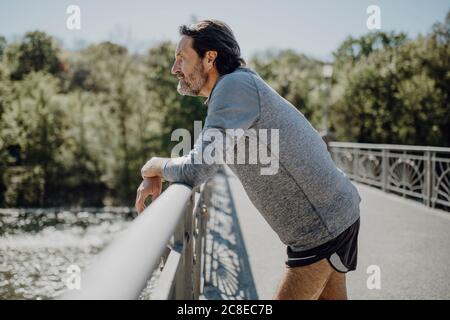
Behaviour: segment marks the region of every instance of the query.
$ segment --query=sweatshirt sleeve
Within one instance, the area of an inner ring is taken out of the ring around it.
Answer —
[[[208,111],[204,127],[196,141],[192,150],[185,156],[169,159],[164,162],[162,172],[164,180],[171,182],[180,182],[195,187],[201,184],[214,174],[226,161],[226,154],[234,148],[242,135],[234,133],[243,131],[225,130],[229,129],[241,129],[246,130],[252,127],[260,115],[259,95],[253,78],[248,72],[234,72],[219,79],[211,95],[208,105]]]

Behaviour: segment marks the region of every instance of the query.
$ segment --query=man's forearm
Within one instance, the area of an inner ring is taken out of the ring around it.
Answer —
[[[189,156],[185,156],[181,157],[175,158],[170,158],[166,161],[164,161],[162,169],[163,179],[170,182],[181,182],[189,185],[192,187],[199,185],[205,181],[209,177],[213,175],[218,169],[222,165],[218,164],[192,163]]]

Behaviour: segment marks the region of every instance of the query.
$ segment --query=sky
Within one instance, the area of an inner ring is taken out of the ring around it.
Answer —
[[[60,40],[67,49],[82,48],[83,44],[108,40],[125,45],[132,51],[145,52],[151,45],[164,40],[178,41],[178,25],[190,23],[195,19],[213,18],[225,21],[232,28],[241,47],[243,57],[248,58],[255,53],[269,49],[292,49],[320,59],[332,60],[332,53],[348,35],[359,36],[369,32],[366,22],[370,14],[366,13],[368,5],[376,5],[380,8],[381,18],[381,31],[404,31],[411,37],[427,33],[435,22],[444,21],[446,14],[450,8],[450,1],[446,0],[324,0],[279,0],[275,1],[259,0],[192,0],[186,1],[124,0],[42,0],[38,1],[20,0],[0,0],[0,35],[5,35],[9,42],[19,39],[25,32],[38,29],[47,32]],[[81,30],[70,30],[65,26],[69,15],[66,11],[69,5],[76,5],[80,7]]]

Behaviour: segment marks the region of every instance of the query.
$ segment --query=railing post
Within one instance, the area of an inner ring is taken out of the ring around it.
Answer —
[[[431,151],[430,154],[430,170],[431,168],[430,175],[430,189],[429,187],[430,193],[430,207],[434,208],[435,206],[435,201],[433,200],[436,195],[435,193],[435,189],[436,169],[436,153],[435,151]]]
[[[407,159],[407,152],[405,149],[402,153],[401,160],[403,161]],[[404,198],[406,198],[406,186],[403,185],[402,191],[403,197]],[[403,179],[404,179],[405,173],[405,167],[403,167],[402,174]]]
[[[204,222],[207,218],[207,208],[204,203],[204,199],[201,199],[202,203],[200,209],[196,212],[197,218],[197,224],[196,228],[194,232],[195,238],[194,265],[194,299],[199,299],[201,288],[202,264],[204,258],[202,249],[204,245],[204,241],[203,240],[206,236],[206,230]],[[201,195],[204,197],[204,194]]]
[[[181,219],[174,234],[174,249],[179,251],[181,255],[181,260],[178,266],[175,279],[175,286],[174,295],[173,299],[181,300],[184,299],[184,276],[185,272],[184,263],[184,254],[183,254],[185,242],[185,224],[184,219]]]
[[[388,187],[388,175],[389,161],[388,154],[386,151],[386,149],[383,149],[382,152],[382,190],[386,192]]]
[[[204,194],[205,196],[205,210],[201,213],[203,214],[202,227],[204,233],[202,239],[202,251],[203,249],[202,255],[203,259],[202,263],[202,267],[203,287],[203,289],[207,279],[206,276],[206,264],[207,242],[207,227],[209,219],[209,209],[212,208],[211,195],[211,182],[209,182],[205,184]]]
[[[176,247],[181,247],[182,258],[177,271],[175,287],[175,299],[180,300],[189,300],[193,299],[192,292],[193,292],[192,273],[192,261],[193,257],[192,242],[192,225],[193,205],[195,201],[195,191],[192,191],[191,195],[186,205],[184,213],[184,217],[180,222],[174,238]]]
[[[354,157],[353,161],[353,175],[355,180],[358,181],[360,180],[358,175],[358,171],[359,153],[359,148],[355,148],[353,153]]]
[[[204,196],[204,190],[205,184],[201,184],[199,192],[200,192],[198,202],[196,203],[194,215],[193,228],[193,272],[192,276],[193,284],[193,299],[198,300],[200,295],[201,289],[201,269],[202,253],[201,249],[203,232],[201,227],[202,225],[202,216],[201,212],[203,208]]]
[[[194,226],[194,243],[193,266],[193,299],[198,300],[200,293],[200,274],[199,269],[201,258],[201,253],[199,250],[199,245],[201,237],[201,232],[200,223],[201,215],[200,213],[201,209],[197,209],[195,213]],[[198,200],[202,202],[202,199]]]
[[[425,151],[425,158],[424,156],[425,162],[425,193],[424,198],[426,206],[430,207],[431,205],[432,191],[432,171],[435,171],[432,169],[431,156],[431,152],[429,151]]]
[[[185,273],[184,282],[184,298],[188,300],[193,300],[193,211],[195,200],[195,191],[193,190],[189,201],[186,208],[185,219],[185,239],[184,262]]]

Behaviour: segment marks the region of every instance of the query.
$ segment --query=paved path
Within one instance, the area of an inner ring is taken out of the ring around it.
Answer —
[[[413,201],[385,193],[361,184],[356,185],[362,197],[361,210],[361,228],[359,242],[358,270],[349,274],[348,279],[349,299],[450,299],[450,213],[429,209]],[[252,276],[258,299],[271,299],[281,278],[284,267],[285,247],[249,200],[239,180],[227,168],[229,191],[231,195],[241,231],[242,246],[247,254],[249,268],[248,273]],[[380,268],[381,289],[367,289],[368,267],[374,265]]]

